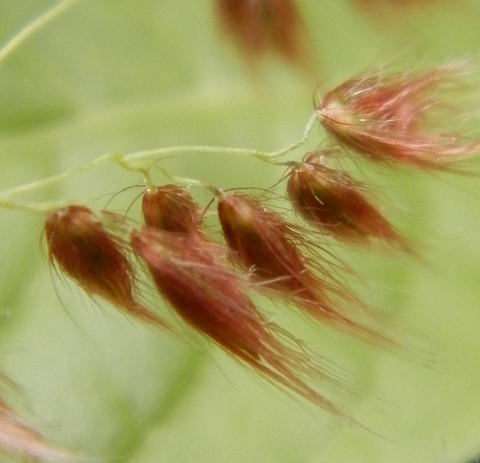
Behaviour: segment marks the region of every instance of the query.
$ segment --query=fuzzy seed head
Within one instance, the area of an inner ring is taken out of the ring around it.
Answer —
[[[155,228],[159,230],[172,232],[187,233],[198,231],[200,227],[201,215],[200,207],[195,201],[186,189],[175,185],[166,185],[159,187],[145,190],[142,200],[142,212],[144,220],[146,226]]]
[[[99,297],[109,302],[128,314],[168,330],[172,330],[166,321],[136,300],[134,294],[136,287],[136,280],[133,267],[124,250],[124,244],[107,230],[96,215],[85,206],[73,205],[51,212],[46,219],[45,232],[48,250],[48,256],[51,264],[58,267],[78,284],[90,297]]]
[[[326,373],[301,349],[296,350],[280,340],[289,338],[290,343],[301,345],[299,341],[277,326],[265,320],[246,293],[246,281],[223,263],[221,247],[211,241],[195,239],[186,234],[162,232],[149,227],[132,233],[131,242],[135,254],[146,263],[158,292],[171,306],[187,324],[214,342],[235,358],[245,363],[267,379],[296,393],[333,414],[340,417],[347,418],[335,404],[323,396],[306,382],[313,378],[342,387],[341,381]]]
[[[343,146],[357,152],[372,161],[385,164],[401,164],[436,170],[455,170],[455,163],[476,154],[480,149],[480,140],[468,140],[463,136],[440,126],[446,123],[439,118],[441,111],[453,110],[450,99],[453,93],[465,92],[467,88],[463,80],[471,71],[465,63],[454,63],[417,75],[388,75],[380,74],[349,80],[325,95],[323,102],[317,108],[317,112],[323,126]],[[449,123],[458,115],[449,115]]]
[[[294,207],[295,211],[313,227],[340,240],[356,244],[369,244],[373,238],[395,245],[399,245],[406,250],[410,249],[405,240],[398,234],[390,223],[372,203],[365,194],[365,188],[361,183],[354,180],[348,173],[328,167],[322,160],[323,156],[321,152],[314,152],[308,154],[302,163],[295,164],[292,168],[287,185],[287,194]]]
[[[319,321],[353,333],[374,344],[394,345],[389,337],[374,329],[357,322],[344,313],[339,302],[343,301],[356,303],[364,309],[364,304],[348,288],[336,279],[324,280],[318,271],[322,267],[317,263],[314,270],[309,259],[301,251],[302,244],[307,239],[280,215],[266,208],[254,198],[241,194],[233,193],[221,197],[218,202],[218,215],[225,240],[231,251],[231,258],[237,265],[250,272],[251,277],[261,284],[261,288],[270,296],[279,298],[297,307],[303,312]]]
[[[123,252],[120,244],[104,227],[91,210],[83,206],[73,205],[53,212],[46,218],[45,229],[49,258],[52,264],[56,264],[69,276],[74,280],[91,296],[98,296],[116,304],[124,304],[132,301],[132,283],[134,279],[133,267]]]
[[[303,284],[299,282],[307,272],[305,260],[294,241],[298,236],[293,227],[280,215],[266,208],[262,204],[252,197],[240,194],[228,194],[220,198],[218,204],[218,215],[225,240],[232,252],[232,259],[246,270],[250,270],[255,278],[263,282],[270,281],[270,285],[285,291],[301,291]]]
[[[306,240],[298,230],[279,214],[265,207],[255,198],[241,194],[234,193],[222,196],[218,202],[218,215],[225,240],[231,251],[231,260],[249,273],[254,280],[261,283],[261,287],[274,297],[278,297],[288,302],[298,305],[316,318],[324,319],[336,312],[329,302],[326,294],[331,285],[317,277],[310,267],[309,262],[300,249],[301,243]]]
[[[293,63],[298,63],[305,59],[305,40],[300,15],[292,0],[216,0],[217,11],[222,27],[235,43],[252,63],[272,51],[279,53],[286,60]]]

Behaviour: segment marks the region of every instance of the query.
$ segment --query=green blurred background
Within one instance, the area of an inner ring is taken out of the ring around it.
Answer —
[[[72,283],[61,280],[49,269],[41,240],[42,218],[13,211],[0,211],[0,370],[18,384],[22,391],[9,399],[48,439],[83,455],[118,462],[276,462],[280,463],[401,462],[461,462],[480,452],[480,302],[479,181],[475,176],[433,176],[408,172],[387,173],[363,164],[362,171],[378,188],[387,213],[403,232],[418,241],[427,254],[428,266],[395,254],[354,253],[340,247],[334,250],[365,276],[369,284],[359,287],[366,300],[387,314],[395,325],[414,332],[416,354],[407,358],[367,347],[358,341],[313,327],[262,300],[264,307],[348,371],[359,383],[351,395],[338,398],[338,403],[386,439],[341,422],[263,382],[215,348],[189,334],[184,342],[125,318],[110,307],[93,303]],[[263,64],[255,79],[233,47],[220,32],[211,0],[80,0],[29,39],[0,64],[0,187],[4,189],[61,172],[108,152],[123,153],[172,145],[211,145],[274,150],[298,140],[311,113],[314,91],[325,91],[367,68],[394,63],[396,69],[431,66],[462,56],[477,59],[480,48],[480,8],[476,1],[440,2],[412,10],[384,8],[379,16],[360,9],[347,0],[298,0],[319,64],[319,75],[313,80],[274,57]],[[166,160],[164,165],[176,174],[205,180],[223,188],[246,187],[269,188],[284,171],[251,159],[214,155],[185,155]],[[120,190],[141,183],[141,177],[112,165],[79,175],[28,197],[32,201],[71,198],[101,208]],[[0,42],[5,43],[17,31],[56,3],[44,0],[0,0]],[[141,191],[137,188],[116,195],[108,207],[123,212]],[[325,136],[317,127],[307,148],[314,148]],[[197,198],[205,204],[211,199],[200,191]]]

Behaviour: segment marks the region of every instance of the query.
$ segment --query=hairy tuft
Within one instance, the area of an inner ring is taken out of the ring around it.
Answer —
[[[135,297],[136,287],[136,278],[133,267],[125,251],[123,242],[107,230],[99,218],[88,207],[77,205],[72,205],[62,209],[53,211],[48,216],[45,223],[45,234],[47,243],[49,260],[52,266],[57,266],[80,286],[89,296],[102,298],[115,306],[128,315],[170,330],[167,322],[158,315],[137,301]],[[103,218],[108,221],[107,215]]]
[[[469,90],[466,81],[472,70],[466,62],[455,62],[418,74],[377,74],[349,80],[328,93],[316,109],[319,119],[327,131],[343,146],[356,152],[375,162],[390,165],[408,165],[428,170],[447,171],[459,170],[458,162],[470,158],[480,150],[480,139],[468,139],[465,134],[455,132],[448,124],[464,115],[454,110],[455,97],[468,96]],[[442,113],[448,110],[448,116]]]
[[[336,388],[345,386],[337,377],[326,371],[308,356],[306,351],[294,337],[263,317],[246,293],[249,286],[245,280],[223,262],[222,247],[210,241],[192,240],[189,235],[157,231],[150,227],[132,233],[131,242],[135,254],[146,263],[158,292],[187,324],[219,346],[232,356],[275,384],[294,392],[336,416],[353,421],[331,401],[317,391],[311,381],[333,384]],[[300,348],[294,349],[295,343]]]
[[[199,231],[201,223],[202,212],[200,207],[186,189],[175,185],[163,185],[163,186],[147,189],[144,194],[142,200],[142,212],[145,225],[159,230],[184,233],[195,232]]]
[[[231,260],[248,272],[254,280],[262,283],[259,287],[264,289],[267,295],[275,297],[295,306],[316,320],[355,334],[370,342],[376,343],[391,344],[391,340],[387,336],[353,320],[343,312],[338,303],[338,296],[345,301],[353,301],[361,303],[358,299],[346,286],[322,279],[309,264],[309,259],[302,253],[301,244],[308,246],[307,239],[296,228],[280,215],[264,206],[254,198],[243,194],[233,193],[218,198],[218,214],[225,240],[231,251]],[[317,263],[316,268],[321,267]]]
[[[292,166],[287,185],[287,194],[296,212],[312,226],[322,232],[348,243],[359,244],[369,244],[374,240],[379,240],[413,254],[413,249],[406,238],[401,236],[366,195],[366,188],[362,183],[352,178],[348,173],[328,167],[324,161],[324,152],[320,151],[307,154],[302,162],[297,163]]]

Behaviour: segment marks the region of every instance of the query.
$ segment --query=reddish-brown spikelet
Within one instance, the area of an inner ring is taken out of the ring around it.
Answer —
[[[287,388],[335,415],[355,422],[341,411],[335,404],[308,385],[307,380],[318,380],[332,384],[337,387],[344,386],[338,378],[323,371],[302,349],[296,350],[280,341],[278,335],[283,339],[287,338],[294,343],[301,344],[289,334],[277,326],[265,320],[245,293],[245,281],[235,272],[222,263],[223,248],[217,244],[204,240],[201,244],[186,234],[164,232],[150,228],[132,232],[131,243],[135,254],[145,262],[160,294],[183,319],[186,323],[213,341],[238,360],[242,361],[271,381]]]
[[[199,232],[201,221],[201,209],[186,189],[175,185],[165,185],[155,188],[146,190],[143,196],[142,203],[142,212],[144,220],[146,226],[155,228],[159,230],[183,233]]]
[[[440,117],[441,111],[448,110],[453,111],[451,101],[454,91],[457,96],[467,89],[466,83],[462,81],[471,71],[466,64],[457,62],[419,74],[401,75],[397,74],[389,75],[380,74],[349,80],[326,94],[324,99],[316,109],[322,124],[331,135],[345,147],[349,148],[378,163],[410,165],[425,169],[452,171],[459,170],[457,163],[476,154],[480,149],[480,140],[469,140],[458,134],[445,130],[441,125],[446,123]],[[459,115],[448,114],[448,118],[451,123]]]
[[[135,300],[136,281],[133,266],[122,249],[123,243],[108,231],[93,212],[89,208],[79,205],[72,205],[65,208],[51,212],[46,219],[45,228],[49,259],[52,265],[56,265],[71,278],[78,283],[89,296],[103,298],[127,314],[170,330],[166,321],[156,314]]]
[[[333,169],[325,165],[322,152],[313,152],[306,155],[303,161],[292,166],[287,185],[287,194],[294,207],[295,211],[311,225],[322,232],[349,243],[360,244],[370,244],[373,238],[398,247],[412,254],[413,250],[406,239],[396,232],[393,226],[372,203],[366,196],[364,185],[354,179],[346,172]]]
[[[75,460],[74,456],[47,443],[39,433],[21,419],[7,404],[3,399],[0,399],[0,450],[23,458],[32,458],[36,461],[49,462],[62,462]]]
[[[301,18],[293,0],[216,0],[217,11],[222,27],[244,54],[251,64],[255,64],[258,60],[271,51],[275,51],[288,61],[297,64],[305,65],[307,60],[306,41]]]
[[[371,342],[390,344],[390,340],[382,334],[351,319],[340,311],[330,297],[331,294],[344,300],[358,302],[358,298],[342,285],[324,281],[312,271],[307,258],[303,254],[297,244],[302,238],[292,225],[280,215],[266,208],[254,198],[236,193],[221,196],[218,201],[218,214],[224,237],[231,251],[231,259],[244,269],[249,271],[251,275],[267,293],[293,304],[317,320],[352,332]]]

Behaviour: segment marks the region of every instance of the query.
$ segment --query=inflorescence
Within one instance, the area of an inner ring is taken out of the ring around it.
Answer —
[[[318,387],[346,388],[334,370],[325,368],[323,357],[313,352],[291,333],[273,322],[257,307],[251,296],[258,293],[300,311],[313,321],[353,336],[373,345],[399,351],[406,347],[380,323],[374,312],[344,281],[349,270],[326,244],[330,239],[354,247],[388,246],[417,257],[414,244],[399,232],[384,214],[369,193],[374,188],[342,169],[337,161],[347,152],[356,153],[368,160],[390,168],[402,166],[421,170],[456,172],[462,170],[459,162],[477,153],[480,140],[466,140],[460,135],[432,129],[429,122],[447,102],[442,97],[459,88],[467,70],[465,63],[454,63],[419,75],[371,75],[350,80],[328,93],[315,109],[315,117],[332,137],[331,145],[307,153],[298,161],[278,161],[278,155],[250,153],[264,161],[285,166],[285,197],[290,203],[295,219],[273,209],[265,199],[266,194],[247,194],[242,191],[223,191],[199,181],[171,177],[173,183],[157,186],[152,184],[145,156],[127,156],[115,160],[124,167],[144,172],[147,182],[141,205],[143,223],[109,211],[95,212],[81,204],[51,209],[47,217],[45,231],[50,263],[77,283],[92,297],[105,300],[126,314],[175,333],[179,333],[155,309],[144,302],[138,283],[140,267],[150,277],[152,286],[186,324],[271,382],[297,394],[338,417],[360,424],[319,391]],[[207,211],[189,193],[191,186],[199,186],[210,192],[217,205],[217,216],[222,239],[218,239],[203,222]]]
[[[180,331],[152,305],[144,290],[153,288],[183,322],[270,382],[301,397],[349,423],[368,429],[324,394],[325,389],[349,391],[348,382],[328,360],[266,314],[255,304],[255,295],[262,295],[302,313],[314,322],[387,350],[402,351],[406,345],[380,322],[377,313],[355,293],[345,280],[354,272],[334,255],[332,241],[356,248],[390,247],[416,258],[418,253],[413,242],[397,230],[371,195],[377,188],[347,172],[338,160],[347,154],[359,157],[385,169],[406,168],[426,172],[468,173],[464,162],[480,152],[480,138],[468,136],[464,129],[475,113],[461,113],[456,106],[460,94],[473,101],[471,79],[478,71],[465,61],[456,61],[423,73],[393,74],[378,72],[353,78],[331,90],[316,104],[301,141],[271,154],[249,149],[190,146],[164,148],[127,155],[106,155],[63,174],[6,191],[0,197],[0,208],[46,214],[44,232],[50,266],[75,281],[92,299],[105,301],[127,315],[178,336]],[[311,73],[317,68],[301,16],[293,0],[215,0],[217,15],[222,28],[253,68],[271,52]],[[173,177],[158,164],[158,159],[166,155],[213,152],[248,156],[286,168],[284,197],[289,203],[294,219],[273,209],[262,194],[246,194],[243,189],[224,191],[198,180]],[[145,175],[146,185],[141,201],[142,222],[105,210],[99,212],[77,202],[35,204],[18,201],[17,196],[63,180],[76,173],[112,162]],[[72,456],[46,443],[38,432],[22,421],[4,400],[0,398],[0,448],[14,454],[50,461],[67,460]],[[33,33],[76,1],[64,0],[28,26],[0,50],[0,61]],[[330,137],[330,145],[306,152],[301,159],[281,162],[281,157],[303,146],[317,121]],[[220,238],[205,225],[206,210],[189,194],[192,187],[205,188],[216,202]],[[358,4],[376,11],[381,3],[416,5],[433,1],[355,0]],[[153,185],[149,170],[157,168],[169,178],[169,185]]]

